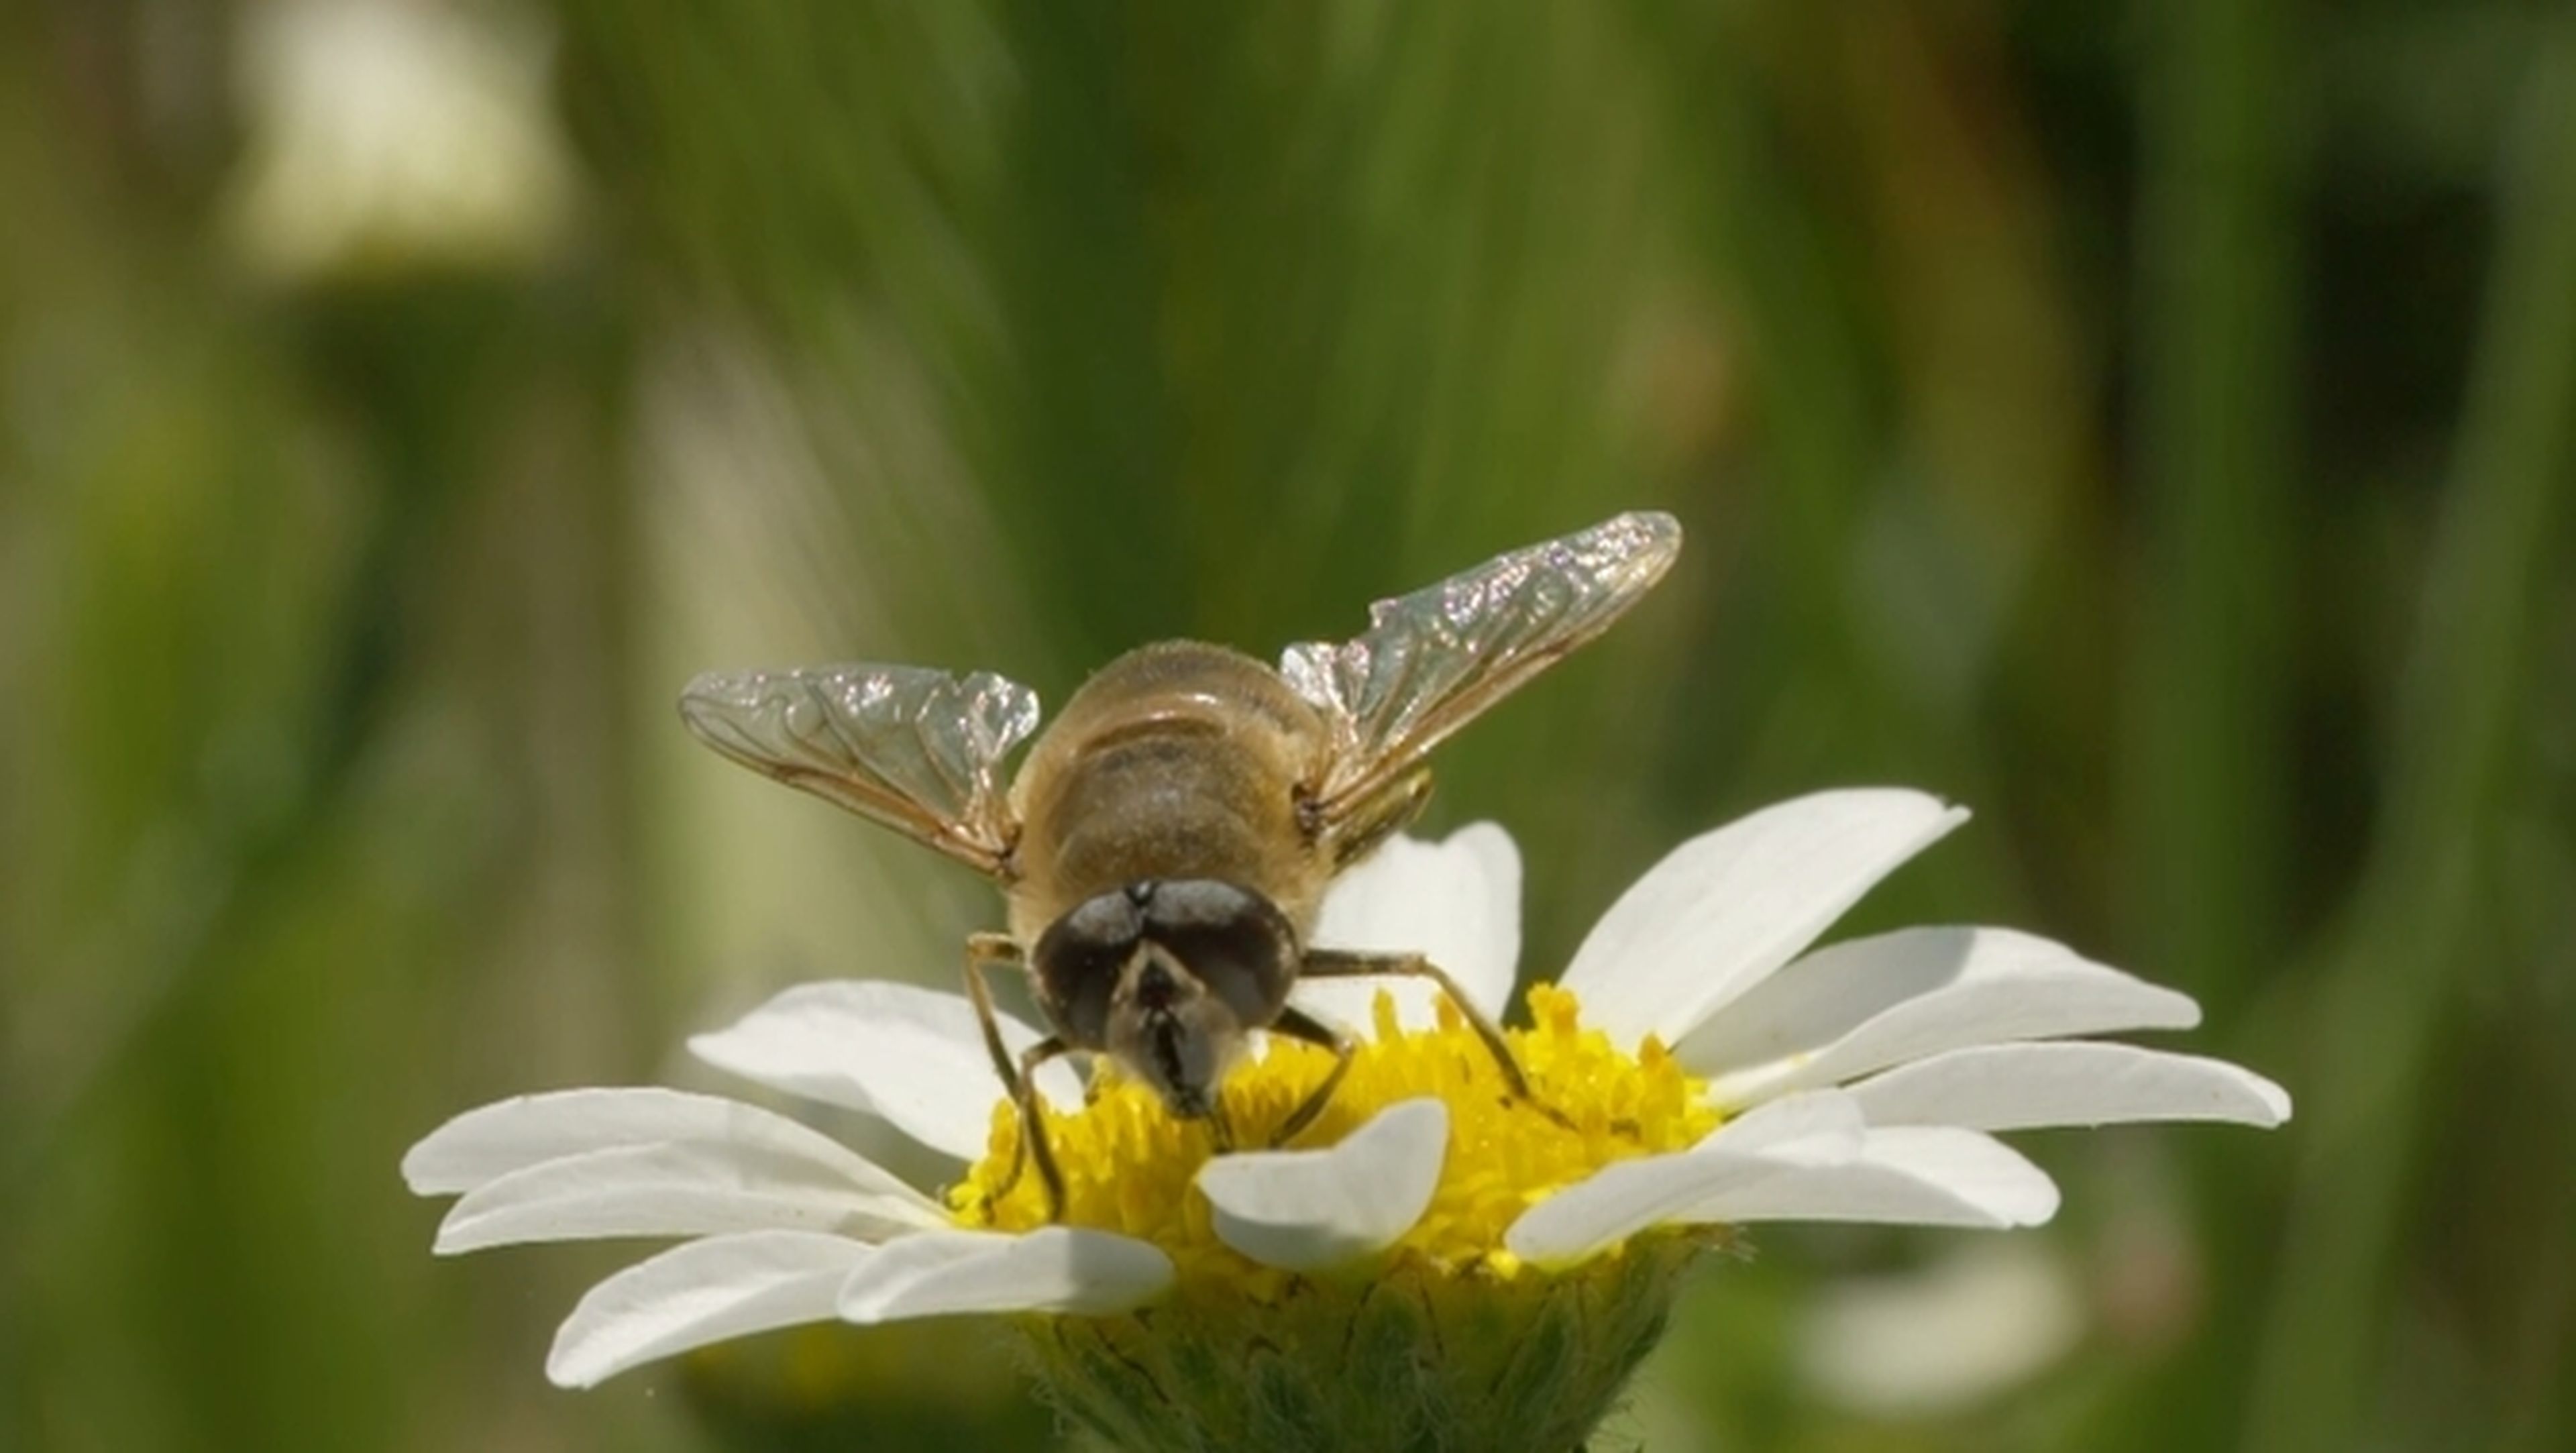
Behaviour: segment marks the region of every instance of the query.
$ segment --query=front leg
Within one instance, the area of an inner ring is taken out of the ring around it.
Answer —
[[[1015,1188],[1027,1161],[1034,1160],[1047,1195],[1047,1222],[1052,1224],[1062,1220],[1065,1204],[1063,1179],[1046,1137],[1037,1099],[1035,1071],[1046,1062],[1072,1051],[1059,1037],[1051,1036],[1032,1045],[1020,1056],[1013,1097],[1021,1129],[1010,1172],[987,1201],[997,1201]]]
[[[1013,1059],[999,1030],[998,1018],[985,972],[989,967],[1026,968],[1026,952],[1016,940],[1005,934],[978,931],[969,935],[966,945],[964,976],[985,1044],[997,1074],[1012,1099],[1017,1099],[1018,1085]]]
[[[1014,1061],[1000,1032],[998,1016],[984,972],[991,967],[1025,967],[1026,955],[1020,943],[1006,935],[980,932],[970,935],[966,947],[965,979],[988,1053],[1018,1116],[1021,1134],[1016,1139],[1011,1169],[986,1199],[988,1207],[1015,1188],[1027,1162],[1034,1157],[1048,1194],[1048,1222],[1060,1220],[1065,1202],[1061,1176],[1045,1136],[1036,1101],[1035,1069],[1071,1049],[1060,1037],[1051,1036],[1031,1046]]]
[[[1497,1024],[1465,996],[1451,975],[1419,953],[1382,953],[1328,949],[1309,949],[1301,969],[1301,977],[1323,978],[1385,976],[1406,976],[1430,979],[1445,993],[1494,1060],[1514,1098],[1527,1103],[1562,1127],[1573,1128],[1571,1119],[1538,1099],[1532,1092],[1524,1074]]]
[[[1325,1025],[1292,1006],[1284,1008],[1270,1031],[1322,1047],[1334,1054],[1335,1062],[1323,1080],[1292,1112],[1269,1139],[1273,1149],[1284,1145],[1310,1125],[1324,1108],[1351,1066],[1356,1046],[1350,1034]]]

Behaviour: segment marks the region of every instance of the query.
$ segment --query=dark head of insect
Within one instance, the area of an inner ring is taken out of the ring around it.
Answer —
[[[1093,896],[1042,934],[1030,958],[1039,1006],[1071,1042],[1102,1047],[1146,1081],[1178,1116],[1201,1119],[1217,1112],[1216,1088],[1250,1031],[1276,1021],[1298,976],[1300,953],[1294,926],[1268,898],[1247,888],[1213,879],[1144,881]]]

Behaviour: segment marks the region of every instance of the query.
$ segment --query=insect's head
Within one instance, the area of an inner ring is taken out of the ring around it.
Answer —
[[[1274,1023],[1294,982],[1300,953],[1293,927],[1276,905],[1258,892],[1220,880],[1144,881],[1095,895],[1043,933],[1031,957],[1038,1000],[1058,1032],[1074,1047],[1106,1052],[1157,1091],[1176,1115],[1196,1119],[1214,1113],[1218,1083],[1244,1046],[1246,1033]]]

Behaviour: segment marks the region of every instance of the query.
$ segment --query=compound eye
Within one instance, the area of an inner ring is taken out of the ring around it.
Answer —
[[[1216,879],[1159,882],[1143,906],[1144,935],[1167,949],[1248,1027],[1267,1026],[1275,1020],[1293,984],[1298,950],[1292,925],[1264,895]]]
[[[1122,891],[1096,895],[1063,917],[1042,934],[1032,956],[1034,986],[1040,1004],[1056,1030],[1072,1045],[1090,1050],[1104,1047],[1111,997],[1143,931],[1143,915],[1133,897]]]

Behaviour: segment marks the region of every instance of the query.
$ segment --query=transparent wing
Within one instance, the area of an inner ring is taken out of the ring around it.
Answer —
[[[1008,806],[1002,759],[1039,724],[1039,702],[1033,690],[986,672],[963,677],[918,667],[856,664],[799,670],[710,673],[690,682],[680,701],[681,715],[694,734],[731,759],[897,830],[995,876],[1002,876],[1018,829]]]
[[[1659,580],[1679,551],[1682,530],[1669,514],[1628,513],[1567,537],[1508,553],[1421,591],[1373,605],[1371,630],[1350,642],[1293,645],[1282,656],[1281,672],[1292,688],[1323,711],[1334,734],[1333,755],[1317,797],[1326,823],[1332,824],[1410,768],[1443,739],[1556,660],[1601,633]]]

